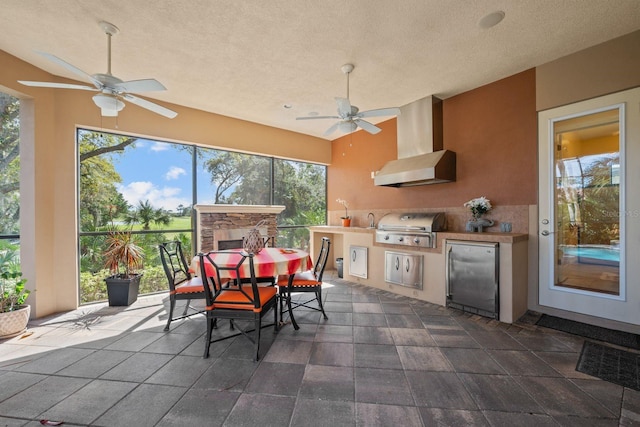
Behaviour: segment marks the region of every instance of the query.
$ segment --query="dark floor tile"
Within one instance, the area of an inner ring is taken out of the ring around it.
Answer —
[[[214,364],[215,359],[205,359],[201,357],[187,356],[179,356],[175,357],[149,377],[145,382],[149,383],[171,385],[177,386],[190,387],[202,376],[204,372]]]
[[[296,364],[300,364],[304,365],[308,362],[311,353],[312,343],[309,341],[282,339],[277,339],[277,345],[273,345],[263,359],[266,362],[270,362]]]
[[[410,303],[387,303],[383,302],[382,304],[383,312],[386,314],[407,314],[416,315]]]
[[[621,408],[620,403],[622,401],[624,389],[623,387],[609,382],[596,379],[592,380],[582,379],[572,379],[572,382],[583,391],[599,402],[613,414],[619,417]]]
[[[353,314],[349,312],[350,313],[340,312],[332,312],[328,319],[320,319],[324,324],[331,325],[344,325],[349,326],[353,325]]]
[[[391,369],[403,369],[395,345],[358,344],[355,344],[355,365],[353,366],[360,367],[384,368]]]
[[[354,367],[354,344],[350,343],[322,342],[313,343],[309,364],[320,365],[341,366],[350,367]]]
[[[364,293],[365,294],[353,294],[352,297],[352,302],[357,303],[379,303],[380,301],[379,297],[377,295]]]
[[[364,368],[355,368],[355,400],[359,402],[411,406],[415,404],[411,394],[405,375],[404,371],[399,370]]]
[[[355,387],[354,368],[346,367],[315,365],[307,365],[305,371],[300,390],[300,396],[308,399],[325,400],[341,400],[353,402],[355,398]]]
[[[290,426],[310,427],[315,426],[319,427],[334,426],[355,426],[355,403],[351,402],[346,402],[322,400],[302,399],[297,400]]]
[[[186,392],[187,388],[150,384],[141,384],[112,407],[103,415],[96,420],[95,424],[118,427],[141,426],[154,426],[164,417],[168,410],[176,404]]]
[[[389,328],[385,327],[376,327],[354,326],[353,331],[354,343],[379,344],[394,344],[394,342]]]
[[[353,326],[373,326],[388,327],[387,323],[386,316],[382,313],[353,313]]]
[[[145,353],[136,353],[99,377],[103,379],[121,381],[142,382],[155,373],[159,369],[172,359],[173,356],[167,354]]]
[[[465,373],[492,374],[505,374],[505,372],[489,355],[485,350],[481,349],[457,348],[442,348],[441,351],[451,364],[456,372]]]
[[[224,391],[243,391],[258,365],[252,361],[248,360],[218,359],[204,373],[194,385],[193,388],[200,389],[210,389]]]
[[[324,325],[320,324],[316,331],[315,342],[341,342],[352,343],[354,338],[353,335],[353,326],[328,325]]]
[[[530,377],[516,377],[515,379],[541,406],[545,408],[545,412],[553,416],[573,416],[580,417],[617,418],[617,415],[612,413],[601,404],[579,388],[568,379],[560,378]]]
[[[542,351],[551,352],[555,351],[560,352],[569,352],[574,351],[571,345],[568,345],[564,343],[559,339],[551,335],[542,334],[530,335],[525,335],[519,334],[514,336],[515,339],[526,348],[533,351]]]
[[[429,329],[430,334],[438,346],[443,347],[477,348],[481,346],[473,339],[469,335],[465,330],[449,330]]]
[[[128,358],[135,354],[134,352],[115,351],[105,350],[99,350],[82,359],[62,370],[58,372],[58,375],[91,378],[97,378],[114,367],[121,363]]]
[[[141,350],[163,336],[163,333],[143,332],[130,332],[132,333],[123,334],[123,337],[104,348],[108,350],[129,351],[136,352]]]
[[[71,395],[39,416],[44,419],[57,420],[64,420],[65,424],[90,424],[108,410],[119,401],[133,391],[137,384],[129,382],[117,381],[95,380]]]
[[[45,374],[51,374],[55,373],[92,354],[96,350],[75,348],[61,348],[47,353],[45,360],[35,360],[16,367],[14,371]]]
[[[339,302],[345,302],[350,303],[353,301],[352,296],[352,294],[341,293],[331,292],[323,292],[323,297],[322,295],[323,302],[327,303],[326,305],[330,305],[328,303]]]
[[[45,375],[27,373],[11,372],[2,372],[0,375],[0,402],[2,402],[14,395],[47,378]]]
[[[324,305],[325,311],[328,317],[330,317],[329,313],[335,312],[339,312],[348,313],[352,312],[352,302],[338,302],[334,301],[332,302],[326,302]],[[297,320],[297,310],[295,313]]]
[[[380,303],[359,303],[353,302],[352,307],[353,313],[383,313],[382,306]]]
[[[241,393],[233,392],[225,392],[205,389],[199,390],[191,389],[178,401],[158,423],[158,427],[191,427],[214,426],[222,425],[239,397]]]
[[[487,350],[487,353],[496,360],[499,365],[508,373],[515,376],[561,376],[558,372],[545,362],[534,354],[529,351],[503,350]]]
[[[425,327],[422,322],[418,316],[414,314],[386,314],[387,322],[390,328],[412,328],[421,329]]]
[[[435,347],[407,346],[395,346],[402,364],[403,369],[409,371],[417,370],[432,371],[446,371],[453,372],[454,370],[450,362],[444,357],[439,348]]]
[[[470,336],[482,347],[486,349],[509,350],[525,350],[525,347],[510,335],[502,331],[488,331],[484,330],[480,331],[471,331],[467,330]]]
[[[537,413],[541,414],[545,413],[544,409],[528,394],[523,389],[513,378],[505,375],[489,375],[467,374],[459,374],[460,378],[467,388],[480,409],[497,411],[514,412]]]
[[[483,411],[484,416],[489,420],[492,427],[512,427],[516,426],[521,427],[558,427],[558,425],[551,416],[544,414],[536,414],[516,412]]]
[[[464,426],[489,426],[489,425],[482,412],[478,411],[458,410],[431,408],[421,407],[419,409],[424,426],[449,426],[453,427]]]
[[[50,376],[5,400],[0,403],[0,415],[16,417],[35,418],[44,411],[52,407],[80,389],[91,381],[83,378],[77,378]]]
[[[236,403],[224,424],[226,426],[288,426],[292,416],[296,400],[294,397],[254,394],[243,393],[238,399]]]
[[[304,375],[305,369],[305,365],[296,364],[276,363],[262,362],[258,366],[245,389],[245,392],[260,394],[272,394],[284,396],[297,396]]]
[[[473,410],[477,410],[478,407],[470,396],[461,380],[459,379],[457,374],[450,372],[437,372],[415,371],[407,376],[417,406],[421,406],[433,408]]]
[[[390,330],[394,343],[399,346],[401,345],[406,346],[436,346],[435,342],[429,333],[426,329],[400,328],[390,328]]]
[[[356,426],[421,426],[420,416],[417,408],[412,406],[402,406],[374,404],[358,402],[356,405]]]
[[[178,354],[199,338],[199,335],[165,333],[158,339],[140,351],[145,352],[173,354]]]
[[[575,370],[579,357],[579,353],[570,353],[551,351],[552,352],[541,351],[537,351],[533,353],[558,372],[564,377],[568,378],[585,379],[593,379],[593,377]]]
[[[445,315],[431,314],[425,315],[417,313],[423,324],[426,327],[430,330],[447,330],[451,329],[456,330],[462,330],[461,326],[457,323],[455,319],[449,316]]]
[[[552,418],[561,426],[564,427],[582,427],[586,426],[593,427],[613,427],[624,426],[625,424],[616,419],[594,418],[587,417],[565,416],[556,416]],[[631,425],[637,426],[639,424],[635,423]]]

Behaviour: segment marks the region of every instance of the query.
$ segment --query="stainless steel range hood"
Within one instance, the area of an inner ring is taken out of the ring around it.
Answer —
[[[398,159],[388,162],[376,174],[374,180],[375,185],[399,187],[443,183],[455,181],[456,177],[456,156],[454,152],[443,149],[442,126],[442,100],[435,97],[430,96],[401,107],[401,113],[397,119],[397,129]]]

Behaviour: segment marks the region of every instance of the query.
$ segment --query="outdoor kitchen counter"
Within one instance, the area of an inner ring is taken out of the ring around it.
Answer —
[[[343,275],[345,279],[398,294],[446,306],[446,283],[445,276],[446,268],[445,239],[470,241],[495,242],[500,244],[499,260],[500,264],[499,280],[500,296],[500,322],[512,323],[525,313],[527,309],[528,279],[528,235],[519,233],[481,232],[437,232],[437,248],[419,248],[386,244],[374,242],[376,229],[360,227],[314,226],[310,228],[311,247],[310,251],[313,258],[317,255],[322,237],[329,237],[332,243],[330,257],[327,264],[327,269],[335,269],[335,258],[343,258]],[[400,252],[423,256],[423,289],[415,289],[387,283],[384,278],[385,251]],[[366,247],[368,251],[368,271],[367,278],[356,277],[349,274],[350,267],[348,255],[352,246]]]

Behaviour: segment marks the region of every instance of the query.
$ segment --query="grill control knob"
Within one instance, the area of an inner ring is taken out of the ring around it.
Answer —
[[[415,244],[419,244],[420,242],[420,241],[419,237],[415,237],[413,240],[413,241]]]
[[[389,240],[389,235],[384,235],[383,239],[384,237],[384,240]]]
[[[403,242],[404,238],[403,237],[399,237],[398,240],[399,242]]]

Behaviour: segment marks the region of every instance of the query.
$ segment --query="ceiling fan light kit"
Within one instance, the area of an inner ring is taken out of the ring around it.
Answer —
[[[27,86],[66,89],[75,89],[98,92],[93,98],[94,103],[101,109],[101,115],[105,117],[117,117],[118,113],[125,107],[124,99],[150,111],[168,118],[173,118],[177,116],[176,112],[155,103],[131,94],[152,91],[163,91],[167,89],[156,79],[147,79],[124,81],[111,74],[111,37],[120,31],[115,25],[101,20],[99,25],[107,36],[108,41],[107,58],[107,72],[90,75],[77,67],[51,54],[38,52],[42,56],[91,82],[93,86],[62,83],[29,81],[17,81]]]
[[[96,105],[101,109],[101,115],[104,117],[116,117],[119,111],[121,111],[125,106],[125,104],[115,96],[99,93],[101,94],[94,95],[92,99]]]
[[[349,75],[355,68],[353,64],[344,64],[341,68],[342,72],[347,75],[347,98],[336,97],[335,100],[337,104],[337,116],[320,116],[311,114],[305,117],[297,117],[296,120],[329,119],[337,119],[339,120],[325,131],[323,135],[327,136],[338,130],[344,133],[349,133],[354,131],[359,127],[372,134],[380,133],[381,129],[373,124],[362,119],[366,117],[373,117],[396,116],[400,114],[400,109],[395,107],[378,109],[365,111],[360,112],[358,107],[351,105],[349,98]]]

